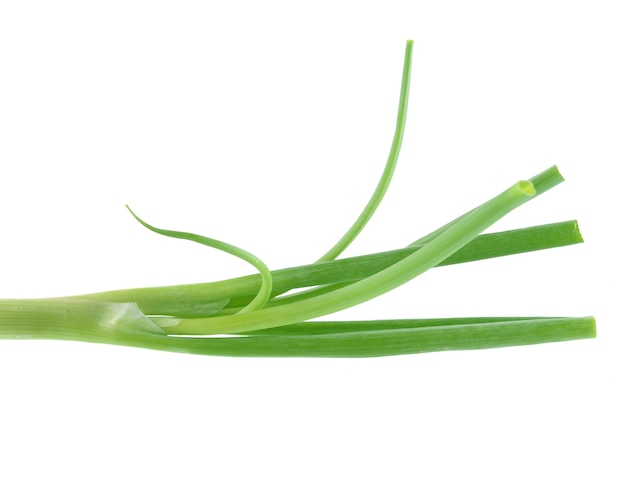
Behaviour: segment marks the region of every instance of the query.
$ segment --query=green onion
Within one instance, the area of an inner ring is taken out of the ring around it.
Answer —
[[[362,212],[354,223],[335,245],[317,261],[322,262],[335,259],[356,237],[364,227],[372,216],[380,203],[389,185],[395,169],[397,161],[399,157],[407,116],[413,45],[413,41],[409,40],[406,45],[399,103],[395,130],[391,148],[385,168],[377,186],[372,196]]]
[[[337,259],[366,225],[381,201],[390,183],[398,159],[406,123],[413,42],[407,41],[396,126],[386,165],[374,193],[357,219],[333,246],[313,264],[272,271],[256,255],[230,244],[197,234],[160,228],[151,225],[128,208],[133,217],[149,230],[164,236],[191,241],[227,252],[253,265],[259,273],[215,282],[117,290],[77,296],[41,299],[0,299],[0,339],[49,339],[93,342],[198,354],[230,356],[364,357],[419,353],[432,351],[477,349],[534,344],[595,337],[594,317],[487,317],[416,319],[389,319],[365,321],[310,321],[373,299],[409,281],[432,268],[582,243],[577,222],[573,220],[493,233],[482,233],[507,214],[562,182],[563,178],[555,165],[528,180],[519,181],[491,199],[401,249],[342,259]]]
[[[467,350],[542,343],[589,338],[595,336],[595,323],[592,317],[570,318],[481,318],[438,320],[391,320],[384,320],[390,328],[381,327],[381,322],[364,322],[342,323],[333,331],[334,323],[302,323],[284,328],[282,335],[277,327],[273,334],[230,337],[170,337],[157,327],[132,303],[112,303],[72,300],[0,300],[0,337],[16,339],[59,339],[131,346],[159,350],[223,356],[267,357],[368,357],[418,353],[447,350]],[[300,332],[290,333],[295,326],[300,326]]]
[[[207,283],[118,290],[78,296],[73,298],[88,300],[118,302],[135,302],[147,314],[159,314],[192,317],[210,316],[219,313],[226,305],[242,307],[252,299],[261,285],[260,275],[250,275],[233,279]],[[449,265],[526,252],[581,243],[582,239],[576,220],[480,235],[466,246],[442,262],[438,266]],[[337,285],[357,281],[381,270],[409,255],[418,245],[397,250],[279,270],[272,272],[273,296],[293,290],[322,285]],[[274,302],[270,299],[268,306]]]

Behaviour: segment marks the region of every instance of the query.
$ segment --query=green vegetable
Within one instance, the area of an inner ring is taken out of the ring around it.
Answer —
[[[383,197],[391,180],[400,151],[407,114],[413,42],[409,41],[406,48],[396,128],[387,162],[377,188],[361,214],[344,235],[316,263],[271,272],[263,262],[251,253],[229,244],[200,235],[154,227],[129,210],[142,225],[156,233],[213,247],[245,260],[257,269],[257,274],[209,283],[119,290],[69,297],[41,299],[0,299],[0,339],[57,339],[113,344],[188,353],[231,356],[363,357],[404,354],[455,349],[478,349],[590,338],[595,336],[595,320],[591,317],[491,317],[354,321],[307,321],[354,306],[386,293],[434,267],[581,243],[582,239],[575,220],[483,235],[485,230],[511,211],[559,184],[563,179],[555,166],[527,180],[519,181],[495,197],[402,249],[357,257],[337,259],[365,226]]]

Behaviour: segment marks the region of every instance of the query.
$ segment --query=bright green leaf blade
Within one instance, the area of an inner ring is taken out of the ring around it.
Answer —
[[[257,295],[240,311],[245,312],[256,310],[262,308],[266,303],[271,295],[272,287],[272,278],[271,273],[267,266],[257,257],[250,253],[240,248],[227,243],[199,235],[185,232],[175,231],[157,228],[140,219],[127,205],[128,209],[135,219],[144,226],[155,233],[174,238],[188,240],[223,251],[244,260],[254,266],[260,272],[261,282]],[[208,301],[216,301],[208,296]]]
[[[358,235],[368,222],[380,204],[391,181],[397,162],[400,152],[405,128],[408,106],[411,72],[413,41],[409,40],[406,45],[400,96],[394,135],[389,155],[383,173],[373,194],[363,210],[355,222],[336,244],[316,262],[322,262],[334,259],[347,248]]]
[[[564,181],[563,177],[557,167],[554,165],[531,178],[529,180],[535,188],[536,193],[535,196],[536,197],[546,192]],[[450,222],[421,238],[413,242],[409,246],[423,245],[434,239],[456,223],[472,211],[470,211],[463,215],[458,217]]]
[[[516,321],[524,321],[553,319],[571,319],[567,317],[463,317],[459,318],[434,318],[367,320],[343,321],[307,321],[279,327],[241,333],[241,336],[297,336],[346,333],[356,333],[380,331],[405,330],[430,327],[469,325],[492,323],[506,323]]]

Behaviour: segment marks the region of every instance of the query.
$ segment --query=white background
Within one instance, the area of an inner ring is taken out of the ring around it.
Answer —
[[[0,341],[0,475],[305,476],[313,475],[484,476],[625,475],[624,351],[623,164],[625,157],[625,17],[622,2],[545,1],[213,2],[123,0],[103,2],[0,2],[0,296],[16,298],[64,295],[118,288],[206,281],[249,273],[247,265],[213,250],[151,234],[136,223],[123,207],[127,203],[154,225],[210,235],[253,251],[275,269],[316,260],[346,229],[368,199],[386,159],[393,132],[405,40],[415,40],[411,101],[403,151],[389,194],[348,255],[399,248],[520,180],[557,163],[567,182],[496,224],[498,230],[577,218],[587,243],[568,248],[434,270],[381,298],[332,317],[344,319],[495,315],[596,315],[597,340],[473,352],[454,352],[362,360],[213,358],[70,342]]]

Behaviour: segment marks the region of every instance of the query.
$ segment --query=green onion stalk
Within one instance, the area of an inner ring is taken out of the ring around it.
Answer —
[[[191,241],[230,253],[256,268],[257,273],[216,282],[118,290],[57,298],[0,300],[0,338],[66,340],[129,346],[158,350],[208,355],[254,357],[365,357],[413,354],[436,351],[481,349],[583,339],[595,337],[594,317],[489,317],[320,321],[315,319],[364,303],[400,286],[432,268],[576,244],[583,242],[576,220],[572,220],[493,233],[484,232],[504,216],[562,182],[563,178],[555,165],[527,180],[518,181],[496,196],[403,248],[356,257],[338,258],[365,227],[380,203],[391,181],[400,152],[407,117],[413,43],[410,39],[406,45],[396,126],[388,158],[377,187],[360,215],[335,244],[313,264],[271,271],[263,261],[251,253],[233,245],[201,235],[155,227],[127,208],[138,222],[151,231],[168,237]]]

